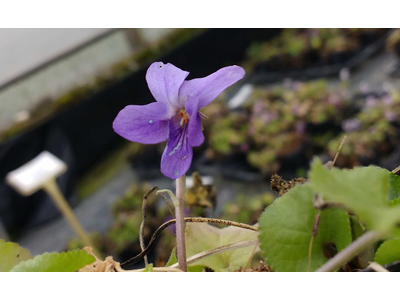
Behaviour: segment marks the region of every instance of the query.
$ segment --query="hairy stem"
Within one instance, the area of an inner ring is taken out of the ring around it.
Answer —
[[[369,231],[360,237],[343,250],[336,255],[320,268],[315,272],[329,272],[338,269],[353,258],[368,246],[379,240],[383,238],[382,234],[375,231]]]
[[[319,224],[320,220],[321,210],[318,210],[318,212],[314,219],[313,227],[312,232],[312,236],[310,240],[308,256],[308,272],[312,271],[311,270],[311,260],[313,244],[315,238],[318,233]]]
[[[184,195],[185,191],[186,179],[185,175],[176,180],[176,197],[178,201],[178,205],[175,207],[176,225],[176,232],[177,252],[177,256],[179,267],[182,271],[187,271],[186,255],[185,238],[185,231],[184,210],[183,212],[184,204]]]
[[[257,248],[256,247],[259,243],[258,239],[254,239],[256,240],[244,241],[230,244],[211,249],[194,255],[187,259],[187,264],[190,264],[195,262],[206,257],[228,251],[237,249],[251,246],[255,245],[255,249]],[[177,267],[179,263],[177,263],[170,266],[172,268]]]

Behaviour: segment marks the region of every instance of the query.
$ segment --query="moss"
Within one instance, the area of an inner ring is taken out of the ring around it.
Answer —
[[[270,192],[266,192],[266,193],[249,196],[244,194],[239,194],[235,200],[229,203],[224,204],[221,217],[220,218],[248,224],[255,224],[258,220],[259,217],[266,207],[271,204],[275,199],[274,195]]]
[[[162,54],[169,51],[198,34],[204,31],[203,29],[183,29],[176,30],[156,43],[151,44],[143,50],[134,54],[129,58],[121,61],[112,66],[109,70],[99,75],[89,83],[73,88],[67,93],[54,100],[45,100],[45,105],[40,105],[31,113],[31,117],[26,121],[12,125],[6,130],[0,133],[0,142],[4,141],[30,127],[46,120],[57,113],[81,101],[127,76],[138,70],[142,66],[150,62]]]
[[[388,31],[384,29],[374,29],[370,28],[364,29],[349,29],[341,28],[337,29],[331,28],[319,28],[297,29],[290,28],[282,30],[281,34],[270,40],[262,42],[254,42],[247,50],[247,60],[242,64],[247,66],[248,70],[251,70],[259,64],[262,63],[263,68],[267,68],[270,71],[285,69],[300,69],[327,62],[333,55],[345,53],[349,55],[362,48],[363,35],[367,34],[376,38]]]

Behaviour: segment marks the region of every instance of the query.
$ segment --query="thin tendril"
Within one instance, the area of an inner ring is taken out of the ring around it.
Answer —
[[[121,266],[131,266],[135,264],[140,261],[143,257],[149,253],[154,246],[162,231],[168,227],[176,223],[176,219],[172,219],[162,224],[154,233],[151,238],[149,243],[145,249],[140,253],[134,257],[122,263],[121,262]],[[195,217],[187,217],[183,219],[186,222],[196,222],[204,223],[219,224],[238,227],[254,231],[259,231],[256,227],[245,224],[227,220],[207,218]]]

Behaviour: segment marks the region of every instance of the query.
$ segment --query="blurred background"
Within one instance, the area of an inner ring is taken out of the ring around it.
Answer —
[[[276,173],[286,180],[307,176],[310,161],[317,155],[326,163],[335,156],[343,137],[347,136],[336,165],[342,168],[373,164],[392,170],[400,164],[400,29],[203,29],[142,28],[138,29],[0,29],[0,222],[0,238],[18,242],[33,254],[79,248],[83,246],[46,193],[39,191],[28,197],[21,196],[5,182],[6,175],[47,150],[67,164],[69,170],[56,181],[85,229],[91,236],[102,255],[113,255],[117,261],[123,261],[140,252],[138,239],[141,220],[142,197],[153,185],[173,190],[173,182],[162,175],[159,169],[164,145],[144,145],[127,142],[112,131],[112,122],[120,110],[130,104],[143,105],[154,101],[145,81],[145,72],[153,61],[169,62],[190,73],[188,79],[206,76],[224,66],[236,64],[246,68],[245,78],[224,92],[209,106],[201,111],[210,118],[203,122],[205,143],[194,149],[193,163],[187,175],[189,188],[193,181],[191,175],[196,171],[202,176],[205,189],[192,188],[187,191],[188,202],[186,215],[217,217],[254,224],[263,210],[279,195],[270,188],[270,177]],[[172,217],[163,201],[154,196],[149,199],[148,218],[145,234],[146,241],[158,226]],[[164,265],[174,246],[173,229],[164,232],[149,260],[158,265]]]

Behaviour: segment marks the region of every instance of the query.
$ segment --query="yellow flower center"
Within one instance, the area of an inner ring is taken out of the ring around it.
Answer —
[[[190,117],[185,108],[182,108],[178,110],[177,113],[181,118],[180,125],[182,127],[184,127],[185,124],[187,124],[190,118]]]

